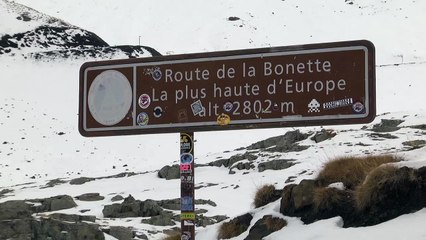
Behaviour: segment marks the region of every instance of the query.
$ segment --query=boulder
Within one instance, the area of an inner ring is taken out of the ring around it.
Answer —
[[[316,143],[323,142],[323,141],[331,139],[336,136],[336,132],[334,130],[330,129],[321,129],[321,131],[315,133],[315,135],[310,139],[312,140],[316,142]]]
[[[95,180],[94,178],[84,177],[79,177],[81,178],[72,179],[70,182],[71,185],[81,185],[87,182],[93,181]]]
[[[302,151],[310,146],[300,146],[294,143],[307,139],[310,134],[306,134],[302,133],[298,130],[294,130],[296,131],[291,131],[287,132],[283,135],[266,139],[267,140],[260,141],[251,145],[247,147],[248,150],[259,149],[267,149],[267,151],[276,152],[283,152],[298,151]]]
[[[117,203],[110,205],[106,205],[103,210],[104,217],[116,218],[139,217],[148,217],[153,216],[160,215],[163,210],[156,201],[152,200],[147,200],[145,201],[135,200],[130,194],[129,197],[125,198],[122,204]]]
[[[163,212],[159,215],[150,217],[149,219],[144,219],[140,222],[147,224],[158,226],[173,226],[176,224],[173,220],[173,213],[169,212]]]
[[[375,132],[391,132],[399,130],[401,128],[397,126],[405,121],[401,120],[395,119],[383,119],[382,118],[381,123],[373,125],[372,129],[371,130]]]
[[[105,197],[99,195],[101,194],[97,193],[85,193],[87,194],[83,194],[75,197],[77,199],[81,201],[99,201],[104,199]]]
[[[313,180],[302,180],[299,185],[295,186],[292,191],[292,196],[295,210],[297,211],[302,209],[302,208],[310,206],[313,204],[314,196],[314,191],[316,184],[317,183]]]
[[[265,171],[266,170],[279,170],[286,169],[294,165],[295,165],[294,160],[292,159],[277,159],[279,160],[274,160],[266,162],[259,163],[258,167],[258,171],[261,172]]]
[[[12,220],[0,220],[0,239],[6,239],[23,240],[32,239],[32,236],[31,219],[16,219]]]
[[[128,227],[116,226],[111,226],[109,230],[109,235],[110,235],[118,239],[119,240],[132,240],[133,238],[133,233],[132,229]]]
[[[8,201],[0,204],[0,220],[26,219],[30,218],[32,213],[33,213],[32,205],[29,204],[22,200],[11,200],[13,201]]]
[[[34,239],[56,239],[60,240],[65,239],[83,239],[100,240],[104,240],[104,234],[100,229],[98,225],[81,222],[70,222],[62,221],[51,218],[42,218],[37,221],[33,221],[32,228],[33,229]]]
[[[164,178],[167,180],[176,179],[180,179],[180,166],[176,164],[177,165],[167,166],[166,166],[160,169],[158,173],[158,177],[160,178]]]

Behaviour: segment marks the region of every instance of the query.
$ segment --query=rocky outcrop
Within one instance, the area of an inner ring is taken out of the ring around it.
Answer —
[[[158,204],[158,203],[152,200],[148,200],[144,201],[136,200],[130,195],[124,199],[123,203],[119,204],[118,203],[110,205],[106,205],[103,210],[104,217],[116,218],[139,217],[147,217],[160,215],[163,210]]]
[[[273,137],[253,144],[247,147],[248,150],[258,149],[270,152],[293,152],[302,151],[310,147],[308,146],[300,146],[297,142],[307,139],[311,133],[302,133],[298,130],[290,131],[285,134],[281,136]]]
[[[383,119],[382,118],[381,123],[373,125],[372,129],[371,130],[375,132],[392,132],[396,131],[400,129],[401,128],[397,126],[404,122],[403,120],[393,119]]]
[[[159,178],[164,178],[167,180],[176,179],[180,179],[180,169],[178,164],[170,166],[165,166],[159,170],[158,175]]]
[[[259,163],[258,167],[258,171],[261,172],[265,171],[266,170],[280,170],[289,168],[296,164],[294,159],[276,159],[278,160],[274,160],[266,162]]]
[[[18,200],[8,201],[0,204],[0,239],[86,239],[103,240],[104,236],[100,230],[99,226],[94,223],[96,219],[94,216],[87,216],[71,215],[58,213],[48,215],[43,212],[48,212],[72,208],[76,206],[71,196],[64,195],[48,198],[42,199]]]

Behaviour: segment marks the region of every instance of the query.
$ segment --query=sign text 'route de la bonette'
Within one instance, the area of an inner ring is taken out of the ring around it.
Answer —
[[[220,52],[95,62],[84,63],[80,71],[80,88],[79,129],[83,136],[105,136],[134,134],[221,130],[277,127],[363,123],[371,122],[375,116],[375,53],[374,46],[370,41],[354,41]]]

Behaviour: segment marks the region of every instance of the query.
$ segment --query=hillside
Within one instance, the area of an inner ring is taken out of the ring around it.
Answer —
[[[0,218],[3,230],[18,222],[24,227],[33,224],[42,237],[44,226],[68,221],[93,222],[99,225],[91,235],[111,239],[119,231],[134,235],[134,239],[162,239],[179,224],[178,219],[179,180],[174,178],[167,180],[158,176],[168,166],[172,167],[179,162],[179,134],[162,134],[98,138],[83,138],[78,132],[77,120],[78,104],[78,74],[80,66],[86,61],[115,58],[146,57],[154,55],[265,47],[359,39],[369,39],[375,44],[377,53],[377,119],[367,125],[327,126],[195,133],[196,189],[197,208],[200,212],[196,239],[210,240],[217,239],[217,231],[222,223],[247,213],[251,214],[250,228],[266,214],[287,220],[288,225],[264,239],[423,239],[426,233],[422,225],[426,218],[425,209],[404,215],[374,226],[344,228],[343,218],[335,217],[306,224],[298,217],[280,214],[280,199],[259,208],[253,207],[253,200],[257,189],[266,184],[272,184],[278,189],[307,180],[315,179],[326,163],[339,156],[365,156],[383,154],[395,154],[406,160],[398,165],[418,169],[426,165],[425,133],[426,115],[425,101],[426,77],[426,34],[420,31],[425,20],[426,2],[397,0],[372,2],[365,0],[332,2],[291,0],[268,0],[266,4],[262,2],[237,0],[229,1],[144,1],[128,0],[125,4],[110,0],[81,1],[35,0],[0,1],[0,203],[25,199],[32,203],[32,207],[20,202],[11,205],[22,207],[25,221],[12,221]],[[124,202],[138,205],[151,203],[153,213],[121,218],[114,211],[104,212],[105,206]],[[77,214],[71,220],[62,215],[46,217],[50,213]],[[248,230],[233,239],[245,239],[250,234]],[[332,133],[328,138],[319,140],[324,133]],[[62,206],[51,204],[60,198]],[[270,144],[265,148],[257,148],[266,142]],[[154,217],[164,212],[160,220]]]

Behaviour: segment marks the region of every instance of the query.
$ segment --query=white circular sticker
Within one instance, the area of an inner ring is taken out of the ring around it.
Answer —
[[[124,119],[129,111],[132,103],[132,89],[129,81],[121,72],[114,70],[107,70],[98,75],[94,80],[89,89],[88,96],[88,104],[89,110],[95,120],[102,125],[109,126],[115,125]]]

